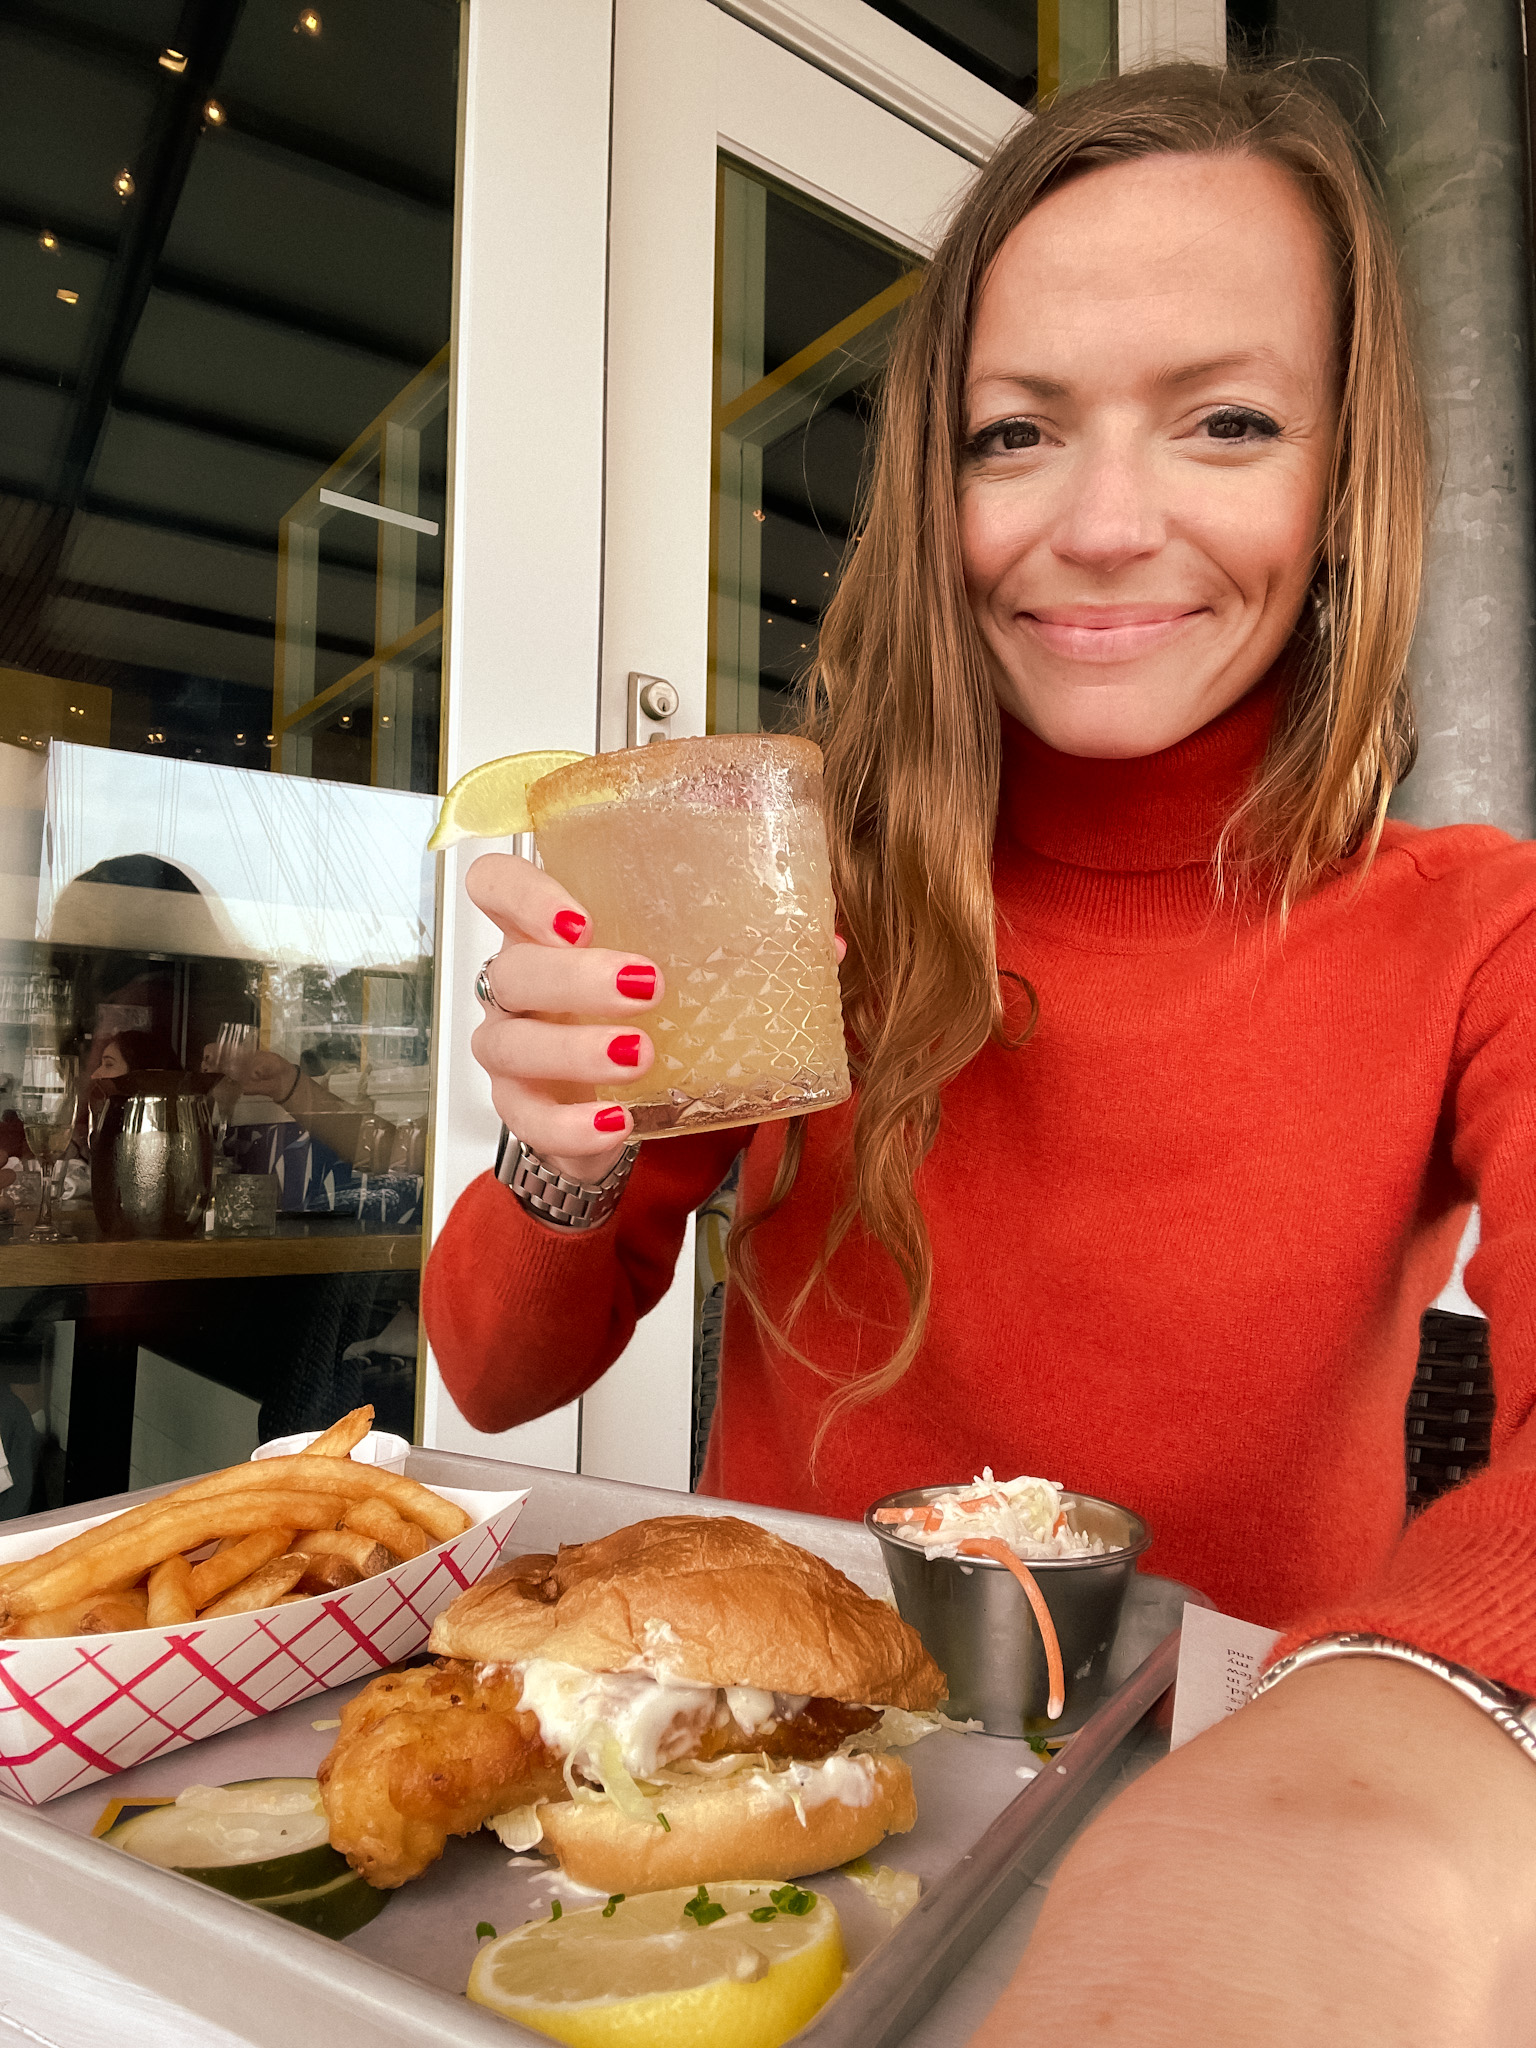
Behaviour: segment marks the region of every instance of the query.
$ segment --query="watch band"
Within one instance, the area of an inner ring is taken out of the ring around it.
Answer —
[[[1341,1633],[1305,1643],[1272,1666],[1255,1685],[1249,1698],[1255,1699],[1299,1669],[1345,1657],[1385,1657],[1431,1673],[1446,1682],[1483,1711],[1536,1763],[1536,1699],[1519,1693],[1414,1646],[1374,1634]]]
[[[572,1180],[541,1161],[524,1142],[503,1127],[496,1167],[496,1178],[509,1189],[524,1208],[542,1220],[569,1231],[589,1231],[603,1224],[616,1208],[639,1151],[638,1143],[629,1144],[613,1167],[595,1185]]]

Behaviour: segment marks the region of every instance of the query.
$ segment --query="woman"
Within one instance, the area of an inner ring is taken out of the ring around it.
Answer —
[[[981,175],[935,259],[892,362],[869,517],[823,629],[810,728],[823,745],[858,1089],[852,1106],[750,1135],[707,1491],[852,1516],[885,1490],[994,1469],[1046,1472],[1144,1511],[1158,1534],[1151,1565],[1321,1651],[1243,1713],[1150,1773],[1082,1840],[1057,1876],[1030,1956],[982,2038],[1000,2044],[1049,2019],[1103,2041],[1525,2041],[1536,1993],[1536,1769],[1490,1714],[1393,1648],[1409,1644],[1484,1681],[1536,1693],[1536,1296],[1527,1281],[1536,1225],[1536,853],[1485,829],[1419,833],[1384,821],[1414,744],[1403,670],[1417,602],[1425,451],[1389,237],[1347,132],[1327,100],[1294,77],[1181,68],[1132,74],[1070,96],[1009,142]],[[498,1429],[565,1402],[601,1373],[666,1283],[688,1211],[720,1180],[740,1134],[645,1146],[611,1222],[561,1232],[487,1175],[464,1195],[428,1269],[426,1317],[449,1386],[472,1423]],[[567,1101],[572,1084],[645,1071],[654,968],[586,947],[582,907],[528,865],[491,857],[471,869],[470,893],[505,931],[475,1049],[521,1151],[587,1188],[624,1174],[620,1106]],[[1403,1531],[1402,1419],[1421,1312],[1443,1284],[1474,1192],[1484,1236],[1466,1283],[1491,1314],[1501,1391],[1494,1468]],[[1332,1655],[1346,1629],[1378,1637],[1368,1657]]]

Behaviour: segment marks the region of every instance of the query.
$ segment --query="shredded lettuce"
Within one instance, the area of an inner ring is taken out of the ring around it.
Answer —
[[[596,1718],[586,1721],[577,1732],[563,1766],[565,1782],[573,1800],[608,1799],[629,1819],[648,1825],[656,1823],[656,1812],[625,1765],[617,1733],[608,1722]],[[575,1774],[577,1757],[595,1759],[586,1765],[600,1779],[601,1791],[578,1783]]]
[[[915,1712],[886,1706],[879,1722],[869,1729],[848,1736],[839,1749],[842,1754],[878,1753],[909,1746],[938,1731],[969,1732],[982,1730],[982,1723],[976,1720],[956,1721],[936,1710]]]
[[[519,1853],[533,1849],[543,1838],[542,1824],[538,1817],[537,1806],[546,1802],[540,1801],[533,1804],[512,1808],[490,1818],[484,1825],[493,1832],[507,1849]]]

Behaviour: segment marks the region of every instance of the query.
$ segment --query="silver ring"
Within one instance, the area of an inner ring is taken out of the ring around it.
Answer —
[[[482,965],[477,974],[473,990],[478,999],[505,1014],[510,1014],[495,996],[490,984],[488,971],[497,956],[489,956]]]

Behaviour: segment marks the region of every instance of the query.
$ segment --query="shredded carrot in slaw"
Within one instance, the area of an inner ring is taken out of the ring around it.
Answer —
[[[965,1537],[956,1547],[959,1554],[988,1557],[1003,1565],[1017,1578],[1029,1601],[1039,1628],[1046,1655],[1049,1689],[1047,1716],[1054,1721],[1064,1711],[1064,1671],[1059,1642],[1050,1612],[1035,1577],[1002,1539],[997,1537]]]

